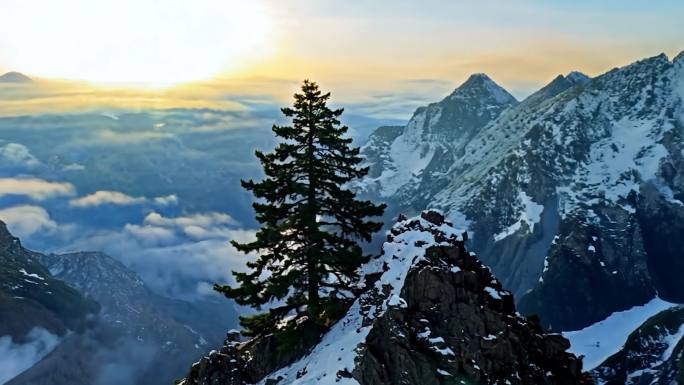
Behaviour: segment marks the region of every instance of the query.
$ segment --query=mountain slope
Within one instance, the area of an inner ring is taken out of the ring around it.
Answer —
[[[664,385],[684,383],[684,306],[675,306],[654,315],[632,333],[629,337],[621,350],[606,360],[602,365],[595,369],[593,373],[600,382],[609,385],[623,384],[628,385],[645,384]]]
[[[19,240],[9,233],[5,224],[0,221],[0,383],[4,383],[33,365],[47,355],[72,332],[81,332],[92,326],[94,317],[100,306],[63,282],[55,278],[42,266],[36,260],[37,254],[23,248]]]
[[[236,316],[230,308],[222,304],[192,303],[162,297],[150,291],[138,276],[116,260],[102,253],[90,252],[82,252],[60,255],[46,255],[36,254],[36,259],[50,270],[52,275],[68,283],[81,292],[98,301],[102,307],[96,327],[86,333],[67,339],[50,355],[8,384],[107,384],[121,381],[140,384],[167,384],[181,376],[183,364],[198,357],[208,344],[218,344],[225,330],[233,326]]]
[[[437,211],[429,211],[414,219],[402,219],[393,227],[383,248],[383,254],[362,267],[366,289],[357,299],[344,317],[331,327],[318,344],[310,349],[304,347],[284,354],[273,349],[273,336],[263,336],[242,344],[230,341],[219,351],[214,351],[193,366],[183,384],[220,384],[234,385],[248,383],[271,384],[463,384],[592,384],[591,378],[582,373],[582,361],[566,351],[570,344],[562,336],[546,334],[536,322],[523,318],[516,313],[512,296],[474,255],[466,252],[458,232]]]
[[[62,336],[69,330],[83,330],[88,324],[87,316],[98,312],[99,308],[98,304],[86,298],[80,293],[63,282],[53,277],[35,258],[39,255],[23,248],[18,238],[13,237],[8,231],[6,225],[0,221],[0,336],[9,336],[16,340],[24,337],[34,328],[42,328],[54,334]]]

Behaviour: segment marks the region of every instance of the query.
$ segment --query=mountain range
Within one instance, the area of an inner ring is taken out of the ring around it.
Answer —
[[[522,311],[539,314],[545,324],[559,330],[579,329],[605,318],[613,312],[644,304],[656,295],[673,302],[684,302],[684,288],[674,272],[684,269],[678,252],[684,239],[675,235],[682,234],[684,180],[678,170],[682,170],[682,125],[684,89],[684,54],[671,61],[663,54],[619,68],[592,79],[577,72],[561,76],[520,103],[485,75],[474,75],[447,98],[416,111],[406,127],[379,128],[364,149],[372,174],[359,186],[367,194],[395,202],[402,212],[437,207],[471,232],[471,246],[518,297]]]
[[[63,254],[43,254],[26,250],[18,239],[9,233],[4,223],[0,223],[0,335],[12,342],[7,350],[0,342],[0,350],[6,356],[24,358],[0,377],[7,384],[92,385],[122,383],[168,384],[183,374],[184,364],[200,357],[206,347],[220,343],[222,334],[235,325],[236,315],[231,307],[206,301],[187,302],[158,295],[147,288],[139,276],[114,259],[102,253],[86,252]],[[34,354],[26,355],[26,346],[36,346]]]

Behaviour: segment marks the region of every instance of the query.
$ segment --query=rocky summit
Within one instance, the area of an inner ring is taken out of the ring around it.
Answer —
[[[547,333],[535,318],[526,319],[516,312],[513,296],[473,254],[465,251],[464,234],[456,230],[438,211],[425,211],[417,218],[401,219],[389,232],[381,254],[362,267],[363,278],[362,291],[345,316],[332,325],[316,345],[285,352],[275,349],[273,335],[260,336],[245,342],[238,342],[236,332],[231,333],[222,349],[213,351],[192,366],[187,376],[181,383],[185,385],[300,384],[360,384],[364,385],[421,384],[592,384],[592,378],[582,371],[582,360],[565,350],[571,345],[562,335]]]

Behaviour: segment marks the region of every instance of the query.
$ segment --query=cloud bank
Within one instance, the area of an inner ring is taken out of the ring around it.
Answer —
[[[8,195],[25,195],[35,200],[40,201],[55,197],[66,196],[71,196],[75,195],[76,191],[73,185],[69,183],[51,182],[37,178],[0,178],[0,197]]]

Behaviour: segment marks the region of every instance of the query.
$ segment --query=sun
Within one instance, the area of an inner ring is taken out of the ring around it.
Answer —
[[[167,85],[207,79],[221,73],[239,70],[272,54],[275,48],[273,19],[264,3],[258,1],[206,0],[67,0],[54,1],[33,0],[3,0],[0,15],[0,68],[15,70],[39,77],[84,80],[96,83],[119,84],[123,83],[157,85]]]

